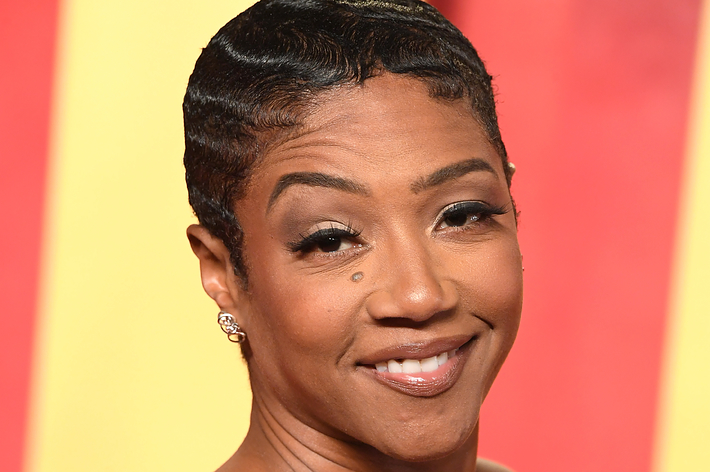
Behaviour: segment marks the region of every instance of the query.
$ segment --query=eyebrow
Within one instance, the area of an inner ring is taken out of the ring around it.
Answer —
[[[267,207],[267,213],[281,194],[288,188],[294,185],[304,185],[314,187],[325,187],[365,196],[371,195],[369,189],[365,186],[352,180],[316,172],[295,172],[283,175],[275,186],[271,194]]]
[[[440,185],[463,176],[472,172],[488,172],[497,177],[496,172],[488,162],[479,158],[473,158],[467,160],[461,161],[442,168],[437,170],[425,177],[421,177],[411,184],[410,189],[415,193],[419,193],[432,187]]]

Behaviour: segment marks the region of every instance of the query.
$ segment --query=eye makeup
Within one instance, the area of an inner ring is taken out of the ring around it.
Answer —
[[[310,233],[299,233],[298,239],[286,243],[287,248],[293,253],[307,254],[314,252],[329,254],[340,252],[355,247],[359,247],[363,244],[357,240],[361,232],[353,228],[352,223],[344,224],[336,222],[329,222],[327,227],[317,225]],[[510,211],[509,205],[499,206],[493,206],[481,201],[462,201],[450,204],[442,210],[436,220],[435,231],[454,230],[464,230],[478,228],[493,222],[493,216],[502,215]]]
[[[436,229],[457,228],[462,228],[474,224],[483,224],[491,221],[493,216],[506,214],[510,209],[506,206],[493,206],[481,201],[464,201],[454,203],[444,208],[437,219]]]
[[[295,253],[307,253],[317,251],[328,253],[362,245],[354,241],[361,233],[361,231],[357,231],[349,224],[336,227],[336,223],[330,223],[329,227],[318,229],[309,234],[299,234],[298,240],[287,243],[289,250]],[[344,245],[348,247],[343,248]]]

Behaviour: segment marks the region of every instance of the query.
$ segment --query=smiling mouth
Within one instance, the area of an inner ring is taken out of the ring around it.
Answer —
[[[396,358],[378,362],[373,365],[361,365],[367,368],[367,372],[381,383],[401,393],[417,397],[431,397],[442,393],[450,389],[460,377],[464,366],[477,337],[475,336],[459,347],[441,352],[437,354],[423,359],[407,358]]]
[[[448,362],[449,359],[454,357],[459,348],[424,359],[419,360],[415,359],[392,359],[386,362],[377,363],[375,366],[378,372],[385,372],[411,374],[433,372]]]

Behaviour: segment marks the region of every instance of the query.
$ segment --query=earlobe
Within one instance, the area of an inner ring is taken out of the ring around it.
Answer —
[[[229,252],[222,241],[213,235],[204,227],[200,225],[190,225],[187,229],[187,236],[193,251],[199,260],[202,284],[205,291],[217,304],[221,310],[236,313],[237,296],[235,284],[229,278],[234,276]]]

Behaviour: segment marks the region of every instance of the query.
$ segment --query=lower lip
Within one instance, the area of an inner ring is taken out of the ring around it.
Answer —
[[[422,372],[414,374],[380,372],[373,368],[368,369],[376,380],[395,390],[408,395],[418,397],[432,397],[440,394],[450,389],[456,382],[460,376],[470,352],[474,339],[468,342],[459,349],[454,357],[450,359],[433,372]]]

